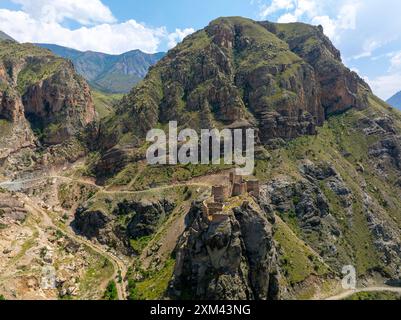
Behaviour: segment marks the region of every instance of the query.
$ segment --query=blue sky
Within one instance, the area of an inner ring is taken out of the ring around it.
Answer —
[[[381,98],[386,99],[401,89],[401,20],[398,15],[401,10],[401,1],[397,0],[208,0],[199,1],[193,0],[24,0],[0,0],[0,29],[22,42],[39,42],[54,43],[82,50],[99,51],[116,54],[135,49],[140,49],[146,52],[164,51],[174,46],[187,35],[205,26],[212,20],[220,16],[240,15],[257,20],[268,20],[282,22],[300,21],[323,26],[326,34],[341,51],[345,64],[366,79],[373,89]]]
[[[220,16],[242,15],[256,18],[259,11],[257,5],[251,5],[249,0],[206,0],[202,1],[192,0],[175,0],[171,1],[161,0],[136,0],[132,1],[126,0],[108,0],[103,2],[111,8],[117,18],[122,21],[133,18],[139,21],[145,22],[154,26],[164,25],[170,30],[177,28],[183,29],[189,27],[197,29],[203,28],[210,21]]]

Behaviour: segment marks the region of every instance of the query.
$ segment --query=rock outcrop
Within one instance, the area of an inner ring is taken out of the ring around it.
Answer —
[[[55,56],[48,51],[28,44],[20,44],[9,41],[1,41],[0,46],[0,124],[1,128],[0,139],[0,158],[4,160],[9,155],[23,148],[34,147],[39,142],[48,145],[60,144],[73,136],[95,118],[95,112],[89,88],[86,82],[76,74],[71,63]]]
[[[68,62],[62,62],[62,64],[56,72],[47,78],[27,87],[23,94],[22,99],[26,115],[31,124],[36,125],[43,130],[43,142],[50,145],[59,144],[65,141],[95,119],[95,111],[88,84],[79,76],[75,72],[72,63]],[[40,63],[42,62],[36,61],[30,63]]]
[[[169,296],[173,298],[184,298],[189,297],[194,299],[231,300],[254,299],[259,300],[277,299],[280,297],[279,276],[275,244],[273,238],[273,226],[267,219],[265,213],[254,203],[245,203],[240,207],[235,208],[229,218],[218,222],[210,222],[203,216],[200,204],[194,204],[190,211],[188,227],[179,242],[176,251],[176,265],[173,278],[170,284]]]
[[[138,254],[138,252],[134,252],[130,244],[130,240],[137,240],[154,234],[159,226],[166,220],[173,210],[175,205],[167,200],[155,201],[126,201],[117,203],[110,215],[100,210],[95,210],[90,208],[82,207],[78,208],[75,214],[75,218],[72,225],[76,232],[90,239],[95,239],[102,243],[110,246],[119,250],[127,255]]]

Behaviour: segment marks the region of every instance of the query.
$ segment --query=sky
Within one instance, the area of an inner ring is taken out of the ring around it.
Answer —
[[[191,33],[206,26],[212,20],[221,16],[242,16],[257,20],[268,20],[276,22],[292,22],[299,21],[323,26],[326,34],[341,51],[344,63],[367,81],[375,93],[383,99],[387,99],[395,93],[401,90],[401,20],[399,16],[401,11],[401,1],[396,0],[205,0],[14,0],[0,0],[0,29],[21,42],[53,43],[81,50],[89,50],[117,54],[136,49],[150,53],[169,50]]]

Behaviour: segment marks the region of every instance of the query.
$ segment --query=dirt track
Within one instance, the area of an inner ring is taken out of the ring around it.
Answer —
[[[378,287],[371,286],[373,287],[369,287],[352,290],[349,290],[336,295],[325,299],[326,300],[343,300],[355,294],[363,292],[389,292],[400,293],[401,295],[401,288],[386,286],[376,286]]]

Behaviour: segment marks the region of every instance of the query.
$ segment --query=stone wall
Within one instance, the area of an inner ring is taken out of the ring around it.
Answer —
[[[212,195],[216,203],[224,203],[228,197],[229,191],[228,193],[228,188],[225,186],[213,186],[212,189]]]
[[[260,193],[260,184],[258,180],[249,180],[251,181],[247,181],[247,191],[250,195],[251,194],[256,197],[259,197]]]

